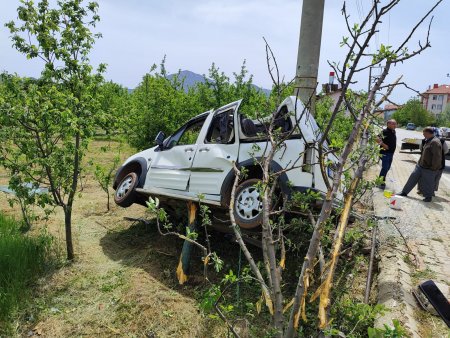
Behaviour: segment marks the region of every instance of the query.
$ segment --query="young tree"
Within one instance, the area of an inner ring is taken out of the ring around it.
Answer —
[[[93,1],[84,6],[81,0],[57,0],[57,6],[53,9],[47,0],[43,0],[36,4],[32,1],[23,0],[18,10],[18,21],[6,23],[12,35],[11,39],[15,48],[29,59],[40,59],[44,63],[40,78],[36,80],[24,79],[4,74],[2,78],[8,88],[8,95],[3,103],[0,126],[2,141],[0,148],[3,164],[20,183],[31,182],[37,185],[42,184],[49,187],[49,194],[45,203],[61,207],[64,212],[64,217],[67,253],[68,260],[74,260],[74,251],[72,237],[72,212],[80,174],[83,169],[83,157],[90,139],[98,126],[103,126],[109,117],[101,111],[97,97],[100,84],[104,81],[101,75],[105,68],[104,64],[99,66],[98,73],[93,73],[93,69],[89,62],[89,54],[99,34],[94,34],[91,30],[99,20],[97,13],[98,5]]]
[[[115,171],[117,171],[120,159],[120,149],[119,152],[114,158],[112,162],[108,166],[104,166],[99,164],[95,164],[94,171],[94,176],[97,182],[99,183],[100,187],[105,193],[107,197],[107,203],[106,203],[108,213],[110,210],[110,188],[112,185]],[[111,148],[110,146],[104,147],[100,150],[105,152]]]

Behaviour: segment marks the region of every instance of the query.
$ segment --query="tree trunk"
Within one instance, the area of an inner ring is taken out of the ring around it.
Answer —
[[[81,139],[79,132],[75,136],[75,143],[74,166],[72,176],[71,189],[69,193],[67,204],[64,206],[65,220],[66,243],[67,251],[67,257],[69,261],[73,261],[74,257],[74,252],[72,238],[72,229],[71,224],[72,208],[77,187],[78,179],[79,175],[80,161],[81,159],[79,154],[80,144]]]
[[[270,275],[272,283],[271,288],[272,298],[274,306],[273,319],[274,326],[277,331],[274,337],[282,337],[283,335],[284,320],[283,311],[283,296],[281,290],[281,276],[280,269],[277,265],[276,258],[276,251],[271,229],[270,226],[270,219],[269,217],[271,204],[270,202],[271,196],[269,196],[269,190],[266,186],[263,197],[263,241],[266,245],[267,255]],[[268,177],[265,175],[267,179],[268,182]]]
[[[331,257],[325,282],[321,285],[321,289],[319,307],[319,318],[320,322],[319,327],[324,330],[328,325],[328,319],[331,301],[330,300],[330,295],[333,282],[334,273],[339,260],[339,256],[349,218],[354,197],[358,185],[361,180],[368,160],[368,156],[362,155],[359,161],[357,169],[355,172],[355,176],[352,181],[349,189],[344,199],[344,207],[337,227],[332,249]],[[367,146],[368,138],[367,129],[363,130],[360,148],[364,152]]]
[[[331,213],[333,200],[331,196],[333,192],[329,191],[326,196],[319,219],[317,221],[311,238],[309,247],[302,266],[302,272],[299,278],[294,298],[294,304],[292,308],[285,337],[294,337],[298,325],[301,307],[306,298],[304,294],[309,285],[309,276],[314,258],[317,254],[321,239],[323,226]]]
[[[65,232],[66,242],[67,254],[67,258],[70,262],[74,260],[74,253],[72,235],[72,226],[71,222],[72,206],[66,206],[66,208],[64,208],[65,222]]]

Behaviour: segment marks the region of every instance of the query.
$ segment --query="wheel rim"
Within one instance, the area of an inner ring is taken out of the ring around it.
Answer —
[[[124,198],[127,194],[129,192],[130,188],[133,184],[133,177],[131,176],[127,176],[121,183],[117,190],[116,191],[116,196],[120,199]]]
[[[235,209],[240,218],[249,221],[254,220],[259,215],[262,210],[263,204],[262,206],[262,201],[259,193],[256,187],[252,186],[244,188],[242,191],[240,191],[236,199],[236,205]]]

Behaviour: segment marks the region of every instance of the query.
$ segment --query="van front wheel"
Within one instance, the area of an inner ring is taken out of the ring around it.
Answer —
[[[135,189],[138,183],[138,177],[135,172],[131,172],[124,176],[118,185],[114,195],[114,200],[116,204],[124,208],[128,207],[134,203],[136,199],[136,193]]]
[[[261,181],[260,179],[249,179],[239,184],[236,189],[234,208],[234,216],[237,225],[244,229],[252,229],[262,225],[262,211],[263,207],[262,198],[259,190],[257,186]]]

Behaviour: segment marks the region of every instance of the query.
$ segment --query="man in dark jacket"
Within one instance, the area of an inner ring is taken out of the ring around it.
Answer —
[[[445,138],[442,137],[442,133],[438,135],[439,128],[434,128],[435,134],[435,136],[439,138],[442,146],[442,164],[441,168],[437,173],[435,179],[435,191],[438,191],[440,179],[445,168],[446,153],[447,154],[449,150]]]
[[[431,202],[434,192],[436,175],[442,166],[442,146],[440,140],[434,136],[434,132],[432,127],[428,127],[423,130],[423,135],[425,140],[419,161],[402,190],[398,195],[402,196],[406,196],[416,185],[420,180],[420,189],[422,192],[424,197],[423,201],[427,202]]]
[[[384,189],[386,186],[385,182],[385,178],[391,166],[393,160],[393,156],[396,148],[396,134],[395,129],[398,123],[392,119],[387,121],[387,128],[383,129],[382,136],[377,139],[377,142],[380,146],[380,150],[382,166],[379,176],[383,181],[378,188]]]
[[[442,148],[442,165],[441,169],[437,172],[435,179],[435,187],[434,192],[438,191],[440,179],[445,168],[445,160],[446,160],[445,156],[448,152],[449,148],[448,147],[445,139],[444,138],[440,138],[440,134],[437,132],[439,128],[433,128],[434,130],[434,135],[440,140]],[[421,183],[419,180],[418,189],[418,194],[422,194],[421,189]],[[422,150],[425,143],[425,139],[423,139],[422,142],[420,149]]]

